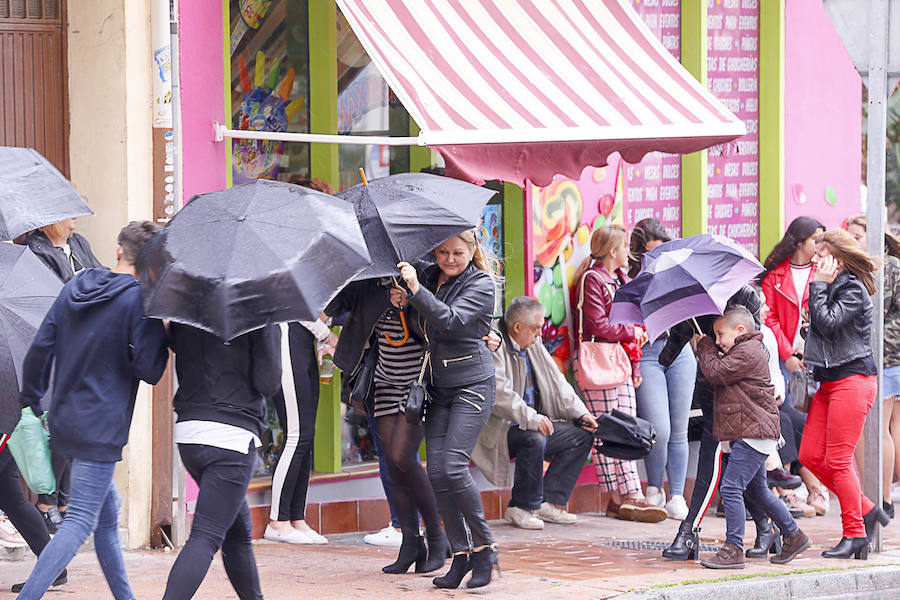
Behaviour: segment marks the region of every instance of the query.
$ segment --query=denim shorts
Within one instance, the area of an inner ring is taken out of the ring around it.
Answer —
[[[882,398],[888,398],[892,396],[900,396],[900,365],[886,368],[883,370],[882,381]]]

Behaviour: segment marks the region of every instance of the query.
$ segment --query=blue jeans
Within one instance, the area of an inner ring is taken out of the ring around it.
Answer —
[[[571,423],[555,422],[553,435],[545,436],[537,431],[521,429],[517,426],[509,427],[507,440],[510,456],[515,458],[515,475],[509,506],[530,510],[538,510],[544,501],[559,506],[566,506],[591,449],[594,437],[591,433]],[[551,463],[545,475],[543,467],[545,459]]]
[[[765,461],[768,456],[757,451],[742,440],[731,443],[731,454],[719,490],[724,505],[726,522],[726,542],[742,547],[746,517],[744,500],[761,510],[774,521],[783,535],[790,535],[796,532],[798,528],[786,505],[769,491],[766,479]]]
[[[377,432],[377,422],[372,412],[367,412],[366,417],[373,440],[379,465],[379,473],[391,517],[391,526],[396,529],[400,529],[400,522],[398,518],[392,501],[390,479],[390,473],[385,459],[383,446],[380,437]]]
[[[645,459],[649,486],[662,487],[664,471],[668,474],[670,496],[683,495],[689,452],[687,432],[697,367],[695,359],[689,345],[685,345],[673,364],[667,368],[659,364],[658,357],[666,343],[666,338],[660,338],[652,344],[644,346],[641,364],[643,383],[636,389],[637,415],[652,423],[656,430],[656,444]]]
[[[93,532],[96,555],[114,597],[118,600],[130,600],[135,598],[128,581],[118,533],[118,514],[121,502],[113,482],[115,463],[106,463],[74,458],[72,462],[71,487],[67,517],[49,544],[45,547],[18,598],[26,600],[41,598],[56,578],[68,564],[89,536]]]

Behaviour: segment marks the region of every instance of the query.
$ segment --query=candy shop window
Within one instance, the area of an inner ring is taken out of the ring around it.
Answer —
[[[231,116],[233,129],[308,133],[309,126],[308,0],[230,0]],[[232,167],[233,183],[237,184],[260,178],[288,181],[310,178],[309,144],[279,142],[264,140],[232,140]]]
[[[337,25],[338,134],[386,136],[409,136],[409,116],[368,56],[342,13],[337,10]],[[409,171],[409,148],[403,146],[395,147],[379,145],[342,145],[338,147],[339,165],[339,189],[346,189],[361,182],[359,169],[364,168],[368,180]]]

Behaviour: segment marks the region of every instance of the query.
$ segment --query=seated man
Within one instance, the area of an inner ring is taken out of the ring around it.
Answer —
[[[516,459],[511,499],[504,518],[517,527],[528,529],[543,529],[545,522],[572,524],[577,518],[564,509],[590,452],[597,423],[561,373],[540,340],[545,308],[531,297],[516,297],[511,303],[500,323],[503,345],[493,355],[496,372],[496,401],[492,413],[473,452],[472,458],[488,480],[499,487],[508,487],[510,483],[509,462],[511,457]],[[552,463],[544,476],[542,471],[545,459]],[[581,418],[582,427],[573,423]]]

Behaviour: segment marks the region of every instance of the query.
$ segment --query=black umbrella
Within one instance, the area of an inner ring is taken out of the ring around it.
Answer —
[[[484,207],[495,192],[491,190],[451,178],[428,174],[406,173],[374,180],[340,192],[336,195],[352,202],[372,259],[372,265],[357,275],[356,280],[393,275],[398,273],[396,265],[401,261],[415,261],[448,239],[479,224]]]
[[[351,205],[346,201],[304,187],[273,181],[259,180],[221,191],[195,196],[146,246],[137,263],[144,285],[145,312],[148,316],[167,319],[204,329],[226,340],[271,323],[317,318],[329,300],[359,272],[371,262]]]
[[[11,240],[29,231],[70,218],[93,214],[91,210],[65,177],[45,158],[32,148],[0,147],[0,240]]]
[[[44,317],[61,290],[63,285],[57,276],[44,265],[27,247],[0,242],[0,342],[0,433],[11,433],[20,418],[20,408],[18,398],[24,358]]]

